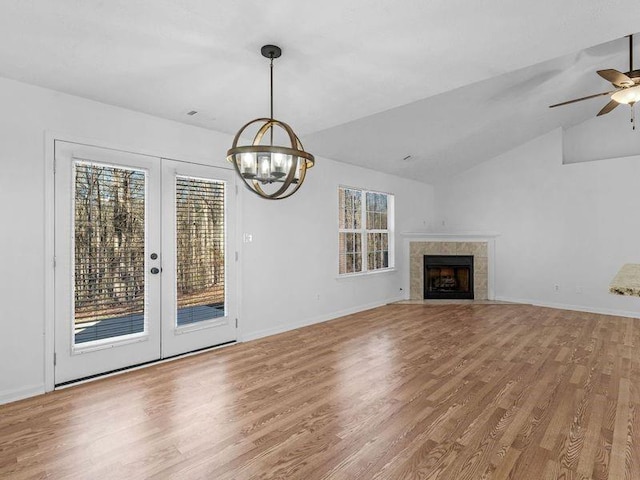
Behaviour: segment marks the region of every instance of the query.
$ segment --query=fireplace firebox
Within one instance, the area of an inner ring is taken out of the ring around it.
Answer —
[[[473,272],[473,255],[424,255],[424,299],[474,299]]]

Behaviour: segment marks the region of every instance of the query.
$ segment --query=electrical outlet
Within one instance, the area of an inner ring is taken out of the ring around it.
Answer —
[[[581,286],[576,286],[575,292],[577,293],[575,294],[582,294],[583,292],[583,287]]]
[[[554,286],[554,290],[557,294],[560,290],[560,288],[559,284],[555,284]]]
[[[252,243],[253,239],[253,238],[252,234],[248,233],[244,233],[243,236],[243,242],[246,243]]]

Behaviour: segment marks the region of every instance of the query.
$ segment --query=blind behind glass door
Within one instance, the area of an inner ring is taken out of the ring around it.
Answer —
[[[146,231],[145,217],[146,171],[75,161],[74,169],[74,343],[79,344],[145,332],[145,253]]]
[[[225,316],[225,182],[176,176],[176,282],[177,304],[176,325],[181,326]]]

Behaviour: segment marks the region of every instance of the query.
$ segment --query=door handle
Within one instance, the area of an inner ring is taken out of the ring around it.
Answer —
[[[150,272],[153,274],[157,274],[161,271],[158,268],[154,267],[152,268],[151,268]]]

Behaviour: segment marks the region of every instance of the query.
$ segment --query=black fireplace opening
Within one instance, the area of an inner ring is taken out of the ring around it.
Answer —
[[[474,299],[473,272],[473,255],[424,255],[424,299]]]

